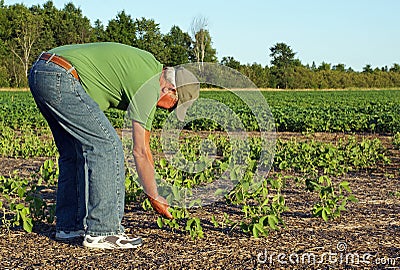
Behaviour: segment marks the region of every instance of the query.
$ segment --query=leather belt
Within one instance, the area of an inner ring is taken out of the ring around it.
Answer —
[[[49,61],[54,63],[59,66],[63,68],[69,73],[73,75],[78,81],[80,79],[76,70],[68,61],[61,57],[54,54],[48,53],[42,53],[40,57],[38,58],[41,60]]]

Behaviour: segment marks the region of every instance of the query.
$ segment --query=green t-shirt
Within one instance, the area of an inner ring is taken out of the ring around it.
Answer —
[[[68,60],[75,68],[79,75],[80,81],[83,87],[89,95],[99,106],[103,111],[109,108],[115,108],[127,110],[129,105],[129,113],[132,119],[142,124],[143,127],[150,130],[160,92],[159,81],[159,76],[162,70],[162,64],[157,61],[152,54],[134,47],[116,43],[107,42],[103,43],[93,43],[62,46],[49,51]]]

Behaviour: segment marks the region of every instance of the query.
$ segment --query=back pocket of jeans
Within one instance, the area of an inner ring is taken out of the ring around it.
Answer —
[[[58,105],[61,101],[61,72],[56,72],[42,71],[38,70],[40,71],[35,71],[35,87],[34,91],[45,101],[53,105]]]

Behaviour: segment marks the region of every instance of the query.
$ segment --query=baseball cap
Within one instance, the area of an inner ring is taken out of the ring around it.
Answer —
[[[170,82],[176,87],[176,91],[178,96],[178,101],[177,106],[175,110],[178,120],[183,121],[185,117],[187,109],[191,106],[194,101],[199,97],[200,88],[200,84],[198,80],[195,75],[188,70],[183,67],[179,67],[175,68],[168,67],[166,70],[166,79]]]

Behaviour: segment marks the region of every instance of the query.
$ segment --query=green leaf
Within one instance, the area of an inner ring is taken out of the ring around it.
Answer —
[[[266,218],[267,220],[268,216],[264,216],[260,218],[258,223],[262,226],[265,226],[264,222]]]
[[[274,230],[278,230],[278,227],[275,225],[279,223],[279,222],[278,218],[274,215],[268,215],[268,223],[271,229],[272,228]]]
[[[21,218],[24,220],[28,219],[28,215],[30,214],[30,211],[28,207],[24,207],[21,211]]]
[[[159,228],[163,228],[163,224],[164,225],[162,217],[158,217],[157,222],[157,224]]]
[[[160,161],[160,166],[162,167],[166,167],[167,163],[166,159],[164,158],[163,157]]]
[[[190,231],[193,223],[195,223],[195,219],[188,219],[186,224],[186,228],[184,228],[188,231]]]
[[[223,189],[218,188],[214,193],[214,196],[219,196],[223,194],[225,192],[227,192]]]
[[[323,209],[322,212],[322,217],[324,221],[328,221],[328,218],[327,213],[325,209]]]
[[[259,231],[257,227],[258,224],[254,224],[252,229],[252,233],[255,238],[259,238],[259,234],[258,236]]]
[[[25,188],[20,187],[19,189],[18,187],[18,193],[17,191],[19,198],[23,198],[25,196],[26,190]]]
[[[288,165],[287,161],[282,161],[279,165],[279,169],[282,170],[286,169],[288,166]]]
[[[213,223],[214,227],[217,227],[215,228],[219,227],[219,225],[218,221],[217,221],[215,216],[214,215],[211,217],[211,222]]]
[[[28,232],[30,232],[28,233],[32,232],[33,226],[32,219],[30,218],[26,218],[23,222],[23,229]]]
[[[233,181],[238,180],[237,174],[235,170],[231,170],[230,173],[230,179]]]
[[[199,197],[198,199],[191,201],[189,205],[189,208],[191,208],[196,205],[200,205],[199,206],[201,205],[201,200]]]
[[[16,205],[16,209],[18,210],[22,210],[25,206],[21,203],[20,203]]]
[[[350,195],[348,198],[349,201],[354,202],[358,202],[358,200],[354,195]]]
[[[340,183],[340,187],[341,187],[347,191],[347,192],[351,192],[351,190],[349,186],[349,182],[345,181],[344,181]]]

